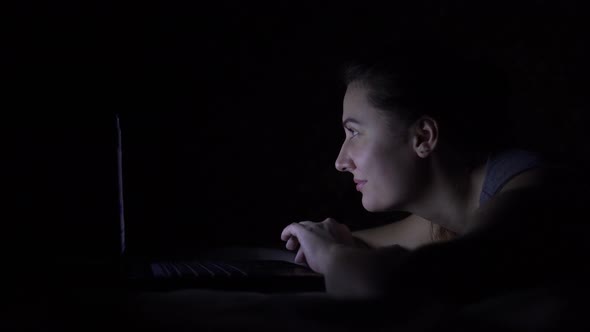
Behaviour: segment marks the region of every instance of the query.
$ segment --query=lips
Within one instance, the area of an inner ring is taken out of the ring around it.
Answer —
[[[356,189],[357,191],[361,191],[361,190],[367,181],[361,180],[356,180],[355,178],[354,182],[356,183]]]

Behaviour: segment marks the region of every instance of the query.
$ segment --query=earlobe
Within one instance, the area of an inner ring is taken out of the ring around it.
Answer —
[[[422,158],[427,158],[430,153],[431,150],[428,148],[422,145],[418,148],[417,152],[418,156]]]

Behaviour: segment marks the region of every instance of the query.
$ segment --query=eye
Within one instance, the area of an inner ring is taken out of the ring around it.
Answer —
[[[350,128],[345,128],[350,134],[351,137],[354,137],[358,135],[358,131],[355,130]]]

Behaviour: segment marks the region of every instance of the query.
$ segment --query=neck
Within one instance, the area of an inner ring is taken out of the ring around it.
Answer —
[[[412,213],[420,216],[430,221],[459,234],[463,234],[469,226],[468,224],[471,216],[479,206],[479,197],[483,184],[486,163],[484,162],[472,169],[461,168],[457,171],[451,171],[456,168],[443,165],[434,155],[430,161],[431,181],[430,190],[424,193],[418,204],[411,209]]]

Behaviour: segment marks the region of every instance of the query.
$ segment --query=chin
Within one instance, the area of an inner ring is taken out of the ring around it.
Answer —
[[[365,200],[363,197],[362,204],[363,206],[366,211],[371,212],[381,212],[386,210],[385,208],[380,206],[374,202],[370,202],[369,200]]]
[[[371,200],[365,197],[363,197],[362,202],[362,204],[365,210],[369,212],[376,212],[374,213],[381,212],[396,211],[402,208],[399,204],[381,204],[377,202]]]

